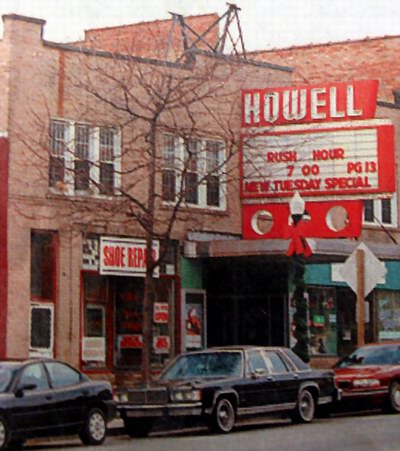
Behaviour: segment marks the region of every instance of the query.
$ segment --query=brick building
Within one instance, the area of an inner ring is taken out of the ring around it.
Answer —
[[[151,59],[113,52],[126,47],[121,38],[117,47],[107,45],[106,31],[98,30],[95,35],[103,39],[97,50],[92,32],[87,33],[88,43],[59,44],[42,40],[45,21],[11,14],[3,17],[4,34],[0,44],[0,88],[2,95],[0,109],[2,189],[0,238],[3,245],[0,268],[1,312],[0,352],[3,357],[54,356],[66,360],[88,372],[115,380],[119,376],[124,378],[138,370],[141,359],[141,325],[144,276],[146,209],[150,162],[157,166],[155,201],[157,218],[154,251],[156,258],[165,248],[165,239],[169,237],[172,243],[158,271],[155,284],[154,343],[153,363],[155,370],[168,358],[185,348],[197,348],[206,345],[206,290],[201,277],[200,260],[182,260],[184,243],[190,233],[196,231],[226,238],[240,238],[241,225],[238,178],[230,175],[238,163],[237,147],[240,128],[240,90],[254,84],[290,85],[291,70],[287,67],[249,61],[202,51],[192,52],[189,61],[163,62],[150,49]],[[184,205],[168,237],[163,228],[170,221],[178,195],[183,196]],[[173,105],[163,111],[156,133],[152,134],[152,106],[157,110],[162,100]],[[190,19],[193,29],[198,24],[200,32],[211,16]],[[179,164],[186,168],[184,195],[178,191],[183,178],[177,171]],[[157,141],[157,154],[154,159],[148,158],[151,138]],[[191,156],[197,152],[203,155],[197,163]],[[158,29],[165,33],[165,23],[157,22]],[[201,329],[194,329],[194,322],[201,320]],[[144,24],[135,28],[142,37]],[[133,113],[129,107],[134,100],[137,105]],[[284,276],[280,281],[282,293],[286,280]]]
[[[398,183],[399,165],[399,155],[398,151],[399,133],[398,115],[400,106],[399,99],[400,74],[396,63],[400,46],[400,36],[384,36],[350,41],[315,44],[252,52],[251,57],[277,64],[285,63],[293,68],[292,82],[297,85],[305,85],[314,83],[357,80],[379,80],[377,108],[377,117],[390,118],[395,125],[396,159],[396,179],[397,187],[395,195],[391,199],[379,200],[364,200],[364,207],[362,240],[372,247],[380,244],[384,245],[379,252],[380,258],[385,261],[388,272],[385,282],[377,286],[367,299],[370,307],[367,328],[367,340],[378,340],[399,338],[399,326],[398,322],[400,303],[398,279],[399,269],[398,254],[399,232],[399,187]],[[334,269],[330,263],[310,267],[309,284],[315,288],[326,286],[332,289],[338,303],[346,303],[350,306],[354,317],[354,300],[351,294],[344,292],[342,284],[334,279]],[[350,341],[354,347],[353,333]]]
[[[1,186],[0,239],[5,250],[0,257],[1,314],[0,351],[2,356],[50,355],[65,359],[86,371],[118,381],[135,376],[141,360],[141,320],[144,283],[145,215],[139,214],[149,188],[148,155],[150,137],[157,139],[157,227],[156,254],[165,249],[164,233],[178,196],[184,201],[170,236],[172,243],[156,277],[153,367],[158,370],[165,360],[183,350],[212,345],[256,343],[274,345],[290,345],[289,274],[286,239],[243,240],[238,151],[241,122],[241,90],[335,81],[377,78],[381,80],[377,116],[395,124],[396,142],[399,134],[397,106],[391,102],[390,91],[396,88],[396,71],[380,71],[380,64],[371,62],[371,73],[352,64],[353,72],[346,72],[346,63],[335,65],[333,56],[322,62],[326,48],[343,59],[370,52],[370,45],[388,45],[378,55],[389,59],[396,38],[325,45],[323,52],[316,46],[251,54],[258,62],[211,53],[203,41],[183,59],[178,30],[171,32],[171,20],[86,31],[83,42],[62,44],[43,41],[44,20],[12,15],[3,16],[4,35],[0,43],[0,85],[3,101],[0,105]],[[317,357],[337,357],[355,346],[355,294],[335,276],[335,265],[344,261],[358,244],[350,239],[331,240],[315,239],[314,256],[306,270],[314,332],[327,338],[327,350],[316,351]],[[380,318],[392,319],[398,310],[400,289],[397,275],[400,267],[398,216],[397,195],[391,200],[366,200],[362,238],[380,259],[384,259],[389,274],[368,298],[370,318],[366,326],[366,340],[390,338],[400,332],[396,324],[390,329]],[[163,95],[165,84],[153,85],[148,80],[176,80],[183,84],[180,92],[188,101],[168,110],[156,135],[151,134],[147,125],[151,109]],[[191,27],[201,35],[217,20],[215,14],[186,18]],[[212,47],[219,38],[212,26],[207,41]],[[129,101],[138,101],[140,115],[132,114]],[[131,255],[130,269],[124,268],[124,253]],[[187,155],[205,154],[197,163]],[[219,170],[207,174],[207,164]],[[180,191],[180,183],[192,189]]]

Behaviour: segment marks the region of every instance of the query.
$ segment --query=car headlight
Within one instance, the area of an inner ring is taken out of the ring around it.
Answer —
[[[172,401],[177,402],[198,401],[202,400],[201,399],[201,390],[195,389],[191,390],[178,390],[172,391],[171,396]]]
[[[353,381],[353,386],[356,387],[376,387],[380,386],[380,381],[377,379],[371,379],[365,378],[367,379],[357,379]]]
[[[113,396],[114,401],[122,403],[124,403],[128,402],[128,393],[126,392],[115,392]]]

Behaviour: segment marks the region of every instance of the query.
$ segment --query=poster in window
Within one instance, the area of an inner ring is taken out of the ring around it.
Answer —
[[[203,308],[202,304],[186,303],[185,321],[186,341],[186,348],[202,348],[203,322]]]

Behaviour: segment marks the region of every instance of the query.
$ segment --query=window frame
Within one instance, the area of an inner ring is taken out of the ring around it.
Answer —
[[[162,190],[161,197],[164,205],[174,205],[178,200],[178,194],[182,194],[183,205],[188,208],[203,209],[219,211],[226,211],[226,177],[223,170],[226,166],[225,157],[226,153],[225,144],[222,140],[205,137],[192,137],[187,140],[175,135],[168,133],[163,133],[161,137],[162,157],[162,166],[161,170],[162,184]],[[189,179],[193,174],[197,174],[197,187],[196,192],[190,200],[186,200],[185,179]],[[216,145],[218,153],[214,163],[216,165],[215,174],[208,173],[210,145]],[[212,186],[215,186],[215,179],[217,180],[218,190],[218,205],[214,202],[208,203],[210,187],[210,178],[214,182]],[[191,142],[199,143],[199,157],[189,161],[187,155],[189,146]],[[167,139],[174,145],[173,149],[173,156],[170,148],[167,153],[165,144]],[[165,190],[168,181],[174,188],[174,194],[170,186]],[[192,161],[196,161],[196,169],[192,167]],[[195,198],[198,202],[193,202]],[[164,195],[167,191],[168,196]]]
[[[50,119],[49,172],[49,190],[59,193],[61,189],[63,194],[72,195],[90,195],[98,197],[108,197],[117,195],[121,185],[121,129],[115,126],[96,125],[83,122],[57,118]],[[113,154],[112,158],[102,159],[101,145],[101,134],[108,131],[112,133],[113,145],[112,143]],[[108,167],[112,166],[112,173],[113,187],[103,191],[102,188],[102,167],[105,163]],[[52,134],[55,124],[64,125],[64,131],[62,155],[60,157],[58,149],[56,153],[52,149],[59,146],[60,139],[56,140]],[[76,170],[79,163],[87,174],[87,186],[84,185],[85,177],[82,177],[81,185],[77,184]],[[87,128],[87,141],[80,144],[76,140],[79,128]],[[62,179],[57,179],[57,173],[56,158],[63,160],[62,169]],[[86,146],[86,151],[87,155],[80,155],[80,145]]]
[[[54,304],[46,303],[39,303],[31,302],[30,306],[29,323],[29,357],[48,357],[52,358],[54,355],[54,324],[55,318],[54,311],[55,309]],[[50,325],[49,323],[50,330],[49,332],[50,342],[48,347],[32,347],[32,313],[34,309],[50,310]]]
[[[363,206],[363,217],[362,215],[364,225],[380,227],[382,226],[387,227],[392,227],[396,228],[398,225],[397,200],[397,194],[393,192],[393,196],[389,199],[368,199],[364,201]],[[384,202],[388,202],[386,201],[390,201],[390,214],[391,220],[390,222],[384,221]],[[371,209],[372,220],[366,219],[366,211]],[[373,208],[367,207],[366,209],[366,202],[370,202],[367,204]]]

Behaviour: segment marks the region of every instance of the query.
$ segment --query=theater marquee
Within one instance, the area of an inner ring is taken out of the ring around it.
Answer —
[[[241,180],[243,238],[248,239],[289,238],[289,200],[297,191],[306,201],[306,209],[311,218],[303,227],[303,236],[311,237],[332,238],[358,237],[361,233],[363,204],[361,199],[388,198],[395,192],[395,165],[394,128],[390,119],[375,119],[378,85],[376,79],[311,85],[242,90]]]
[[[276,198],[290,196],[297,190],[304,196],[345,196],[370,197],[375,194],[390,193],[395,190],[394,167],[394,129],[390,122],[385,120],[343,122],[339,128],[337,123],[327,124],[311,131],[309,125],[305,131],[303,126],[279,127],[267,134],[242,136],[242,198]]]

